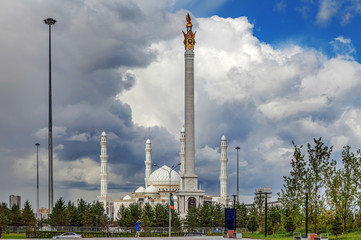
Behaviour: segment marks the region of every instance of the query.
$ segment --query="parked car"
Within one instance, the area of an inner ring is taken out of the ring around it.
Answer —
[[[76,234],[78,233],[71,232],[67,232],[60,235],[56,236],[54,236],[53,239],[61,239],[63,238],[67,239],[78,238],[82,238],[82,235]]]

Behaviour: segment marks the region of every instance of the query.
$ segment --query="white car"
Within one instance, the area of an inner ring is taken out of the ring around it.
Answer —
[[[61,238],[69,239],[78,238],[82,238],[82,235],[77,234],[73,232],[67,232],[60,235],[56,236],[54,236],[53,239],[63,239]]]

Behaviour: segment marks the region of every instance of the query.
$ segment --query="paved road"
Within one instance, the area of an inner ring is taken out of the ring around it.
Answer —
[[[142,237],[140,238],[84,238],[81,240],[169,240],[169,237]],[[181,240],[199,240],[203,239],[208,240],[220,240],[227,239],[220,236],[199,236],[194,236],[192,237],[173,237],[170,239]],[[11,239],[14,240],[25,240],[23,239]],[[48,239],[36,239],[39,240],[50,240]],[[246,238],[242,238],[243,240],[247,240]],[[251,239],[254,240],[260,240],[258,239]]]

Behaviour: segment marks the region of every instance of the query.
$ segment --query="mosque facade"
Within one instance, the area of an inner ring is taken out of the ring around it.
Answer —
[[[170,200],[170,192],[174,197],[174,207],[181,217],[185,217],[189,208],[200,205],[204,203],[219,203],[225,206],[231,205],[231,202],[227,195],[227,183],[228,179],[227,172],[227,165],[228,161],[227,154],[227,141],[225,136],[221,136],[221,142],[220,147],[221,151],[220,156],[220,194],[216,196],[209,196],[198,186],[198,177],[195,171],[195,126],[194,122],[195,118],[194,103],[194,55],[195,37],[196,33],[192,31],[192,22],[188,13],[186,17],[187,23],[187,33],[183,32],[184,37],[185,55],[185,124],[180,133],[180,163],[171,167],[165,165],[152,171],[151,144],[150,138],[146,140],[145,149],[145,185],[137,188],[133,193],[111,203],[110,204],[111,196],[107,193],[108,173],[107,163],[108,157],[106,147],[107,145],[106,134],[103,130],[101,137],[101,171],[100,175],[101,181],[101,195],[97,198],[103,205],[108,214],[117,219],[117,214],[122,205],[126,207],[132,204],[136,204],[143,205],[147,203],[154,207],[157,204],[169,204]],[[179,166],[179,170],[175,169]]]

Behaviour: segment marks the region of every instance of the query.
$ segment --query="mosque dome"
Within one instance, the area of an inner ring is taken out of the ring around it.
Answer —
[[[135,192],[138,193],[144,193],[145,192],[145,188],[143,186],[139,186],[141,187],[137,188]]]
[[[127,195],[122,199],[125,200],[130,200],[132,198],[128,195]]]
[[[181,130],[181,133],[185,133],[185,127],[183,126]]]
[[[158,190],[155,186],[151,185],[149,186],[145,189],[145,193],[148,194],[157,194],[158,192]]]
[[[226,140],[226,137],[223,135],[221,139],[222,140]]]
[[[169,173],[171,170],[171,168],[165,165],[160,168],[154,171],[150,176],[148,180],[148,184],[155,185],[169,185]],[[171,185],[180,185],[180,176],[178,172],[174,170],[173,170],[171,174]]]
[[[101,135],[102,137],[106,137],[106,133],[103,129],[103,131]]]
[[[146,140],[147,145],[148,144],[152,143],[151,142],[149,138]]]

